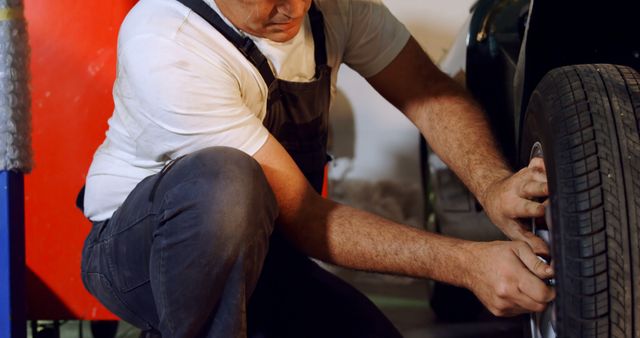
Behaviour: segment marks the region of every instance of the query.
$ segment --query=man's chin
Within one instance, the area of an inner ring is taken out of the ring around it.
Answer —
[[[300,29],[300,25],[294,25],[290,26],[286,25],[282,25],[282,27],[276,26],[271,28],[265,37],[272,41],[282,43],[287,42],[294,38],[298,33]]]

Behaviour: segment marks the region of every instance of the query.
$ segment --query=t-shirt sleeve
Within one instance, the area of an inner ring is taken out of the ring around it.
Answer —
[[[124,108],[123,123],[135,140],[137,156],[156,161],[175,158],[211,146],[226,146],[238,149],[252,156],[266,142],[268,132],[258,117],[244,103],[238,81],[222,58],[211,55],[203,56],[189,50],[170,39],[157,36],[141,36],[128,41],[119,54],[119,71],[127,73],[118,75],[126,81],[115,87],[122,92],[113,94],[118,104]]]
[[[355,70],[364,77],[370,77],[375,75],[391,63],[404,47],[410,37],[410,33],[406,28],[388,9],[380,0],[356,0],[348,1],[346,29],[347,29],[343,58],[343,62]]]

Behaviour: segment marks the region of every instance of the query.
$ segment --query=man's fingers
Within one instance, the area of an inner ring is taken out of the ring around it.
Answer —
[[[485,305],[493,315],[500,317],[511,317],[530,312],[523,308],[519,306],[515,307],[514,305],[518,305],[512,299],[507,299],[499,298],[491,303]]]
[[[546,307],[548,303],[553,297],[550,295],[546,296],[547,298],[541,298],[539,294],[534,297],[530,295],[532,290],[525,287],[519,287],[520,295],[514,300],[516,304],[522,308],[527,310],[527,312],[542,312]],[[542,284],[542,288],[547,289],[549,288],[546,285]],[[552,298],[549,301],[545,300],[550,297]],[[550,292],[553,294],[553,291]],[[536,293],[540,293],[539,291]]]
[[[520,196],[524,198],[539,197],[544,197],[548,196],[548,186],[546,182],[532,181],[528,181],[522,185]]]
[[[541,280],[546,279],[553,277],[554,273],[552,267],[540,259],[534,252],[530,246],[519,245],[514,248],[516,254],[522,262],[527,268],[530,271]]]
[[[547,177],[545,172],[543,172],[536,170],[530,170],[530,172],[529,174],[531,179],[540,182],[547,182]]]
[[[521,199],[515,202],[512,211],[511,218],[531,218],[540,217],[544,216],[545,210],[544,205],[541,203],[525,199]]]
[[[525,266],[531,273],[521,273],[520,276],[518,287],[522,294],[518,297],[519,304],[535,312],[539,312],[543,310],[546,305],[555,298],[555,290],[545,284],[543,280],[553,277],[553,272],[552,268],[533,253],[530,248],[521,245],[515,247],[516,254]]]
[[[546,242],[528,230],[524,234],[525,241],[536,255],[539,255],[547,257],[550,255],[550,250]]]
[[[539,304],[545,305],[554,299],[555,299],[555,290],[551,287],[546,285],[542,280],[531,274],[528,274],[522,278],[519,285],[519,290],[528,298],[532,301]],[[539,311],[533,310],[537,312]]]
[[[547,182],[547,178],[546,171],[543,160],[540,158],[535,158],[530,162],[529,166],[520,171],[527,177],[525,178],[533,180],[540,182]]]
[[[549,247],[542,239],[526,229],[520,222],[512,221],[509,226],[503,229],[503,231],[507,237],[513,241],[525,242],[535,254],[545,256],[549,256]]]
[[[545,172],[546,171],[543,158],[539,157],[535,157],[533,158],[532,158],[528,166],[528,168],[531,168],[539,170],[543,172]]]

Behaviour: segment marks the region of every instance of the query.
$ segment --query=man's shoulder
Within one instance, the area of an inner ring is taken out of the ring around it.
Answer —
[[[337,16],[347,18],[352,15],[359,15],[359,10],[372,6],[376,6],[383,5],[382,0],[314,0],[314,2],[319,8],[323,13],[324,16]]]
[[[165,58],[172,57],[168,54],[187,56],[187,54],[197,58],[205,58],[210,61],[225,59],[234,51],[229,51],[229,42],[213,27],[177,0],[140,0],[128,14],[123,23],[119,33],[118,44],[119,56],[132,53],[138,53],[142,49],[148,49],[163,52]]]
[[[314,0],[314,2],[323,14],[326,19],[333,19],[340,18],[344,19],[348,15],[351,4],[351,0]]]
[[[170,39],[174,37],[187,18],[189,10],[177,1],[173,0],[141,0],[133,7],[124,20],[120,28],[119,37],[120,44],[126,43],[130,40],[143,36],[153,36],[162,37]]]
[[[366,25],[373,21],[386,19],[388,11],[381,11],[380,8],[385,7],[382,0],[313,0],[322,13],[326,24],[334,34],[346,34],[355,25],[361,24]]]

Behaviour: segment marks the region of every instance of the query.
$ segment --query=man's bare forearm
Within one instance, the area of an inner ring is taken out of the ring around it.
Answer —
[[[509,177],[512,173],[505,160],[499,151],[485,114],[478,105],[463,88],[440,72],[434,80],[434,84],[430,88],[430,95],[423,98],[414,100],[406,109],[406,114],[413,120],[427,140],[430,146],[459,177],[472,192],[477,197],[483,202],[485,191],[490,184]]]
[[[410,119],[427,139],[432,149],[443,159],[482,202],[484,193],[489,185],[510,175],[511,171],[498,150],[485,115],[479,106],[462,87],[437,68],[414,39],[410,39],[403,50],[394,61],[378,74],[367,79],[373,87]]]
[[[458,176],[479,200],[493,223],[497,225],[509,238],[526,242],[538,253],[545,253],[548,249],[545,243],[528,231],[519,219],[524,218],[544,216],[544,205],[531,200],[535,197],[543,197],[548,195],[544,166],[534,161],[526,168],[521,169],[514,174],[503,157],[492,134],[490,126],[485,115],[479,106],[462,87],[438,69],[414,39],[410,39],[405,47],[395,60],[379,73],[367,79],[375,89],[409,117],[427,139],[431,147]]]
[[[335,264],[356,269],[382,272],[435,279],[457,285],[466,285],[465,280],[474,267],[473,262],[469,262],[470,257],[476,258],[474,243],[447,238],[393,222],[366,212],[355,209],[323,198],[316,193],[283,148],[273,137],[269,137],[266,143],[254,156],[261,166],[278,202],[279,210],[278,227],[291,243],[308,255]]]
[[[286,233],[290,240],[309,255],[330,263],[354,269],[433,279],[465,287],[469,266],[468,261],[473,255],[470,247],[472,243],[458,239],[448,238],[396,223],[370,213],[327,200],[309,201],[310,203],[300,220],[289,220],[293,223]]]
[[[508,316],[531,311],[542,311],[554,296],[553,290],[546,287],[541,279],[548,278],[553,275],[538,259],[527,244],[520,242],[470,242],[441,236],[398,224],[366,212],[316,197],[311,196],[306,205],[303,215],[282,220],[281,226],[290,241],[308,255],[342,266],[356,269],[432,279],[467,288],[474,292],[493,314],[501,316]]]

